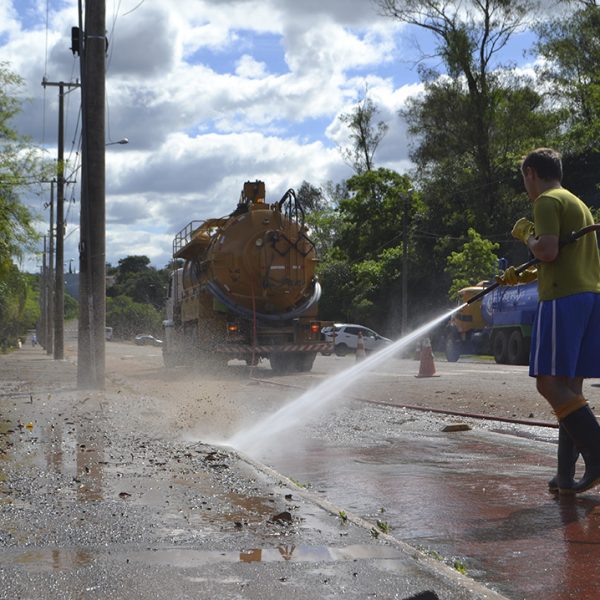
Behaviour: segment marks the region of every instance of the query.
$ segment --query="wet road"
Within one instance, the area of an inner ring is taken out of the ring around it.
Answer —
[[[371,521],[383,521],[397,537],[452,564],[462,565],[471,577],[491,585],[509,598],[561,600],[600,599],[600,492],[591,491],[577,498],[559,498],[548,493],[546,483],[555,469],[556,429],[417,412],[407,409],[353,402],[271,440],[266,446],[264,440],[250,451],[254,456],[344,508]],[[529,387],[532,383],[522,367],[466,364],[439,367],[440,378],[424,386],[443,386],[442,378],[452,379],[469,373],[483,378],[488,389],[494,386],[494,377],[509,378]],[[403,394],[397,392],[386,402],[410,404],[415,395],[409,364],[405,373],[397,362],[392,371],[381,368],[355,387],[353,396],[374,399],[378,385],[384,386],[385,378],[407,381]],[[469,431],[443,432],[444,427],[458,423],[471,425]],[[588,397],[595,399],[598,391],[588,387]],[[272,386],[274,382],[265,379],[263,385]]]
[[[178,597],[339,597],[406,597],[425,588],[420,575],[395,547],[372,542],[384,532],[423,551],[436,562],[453,567],[511,599],[590,600],[600,598],[600,492],[560,501],[545,491],[555,463],[555,429],[452,417],[362,402],[358,398],[397,404],[424,404],[445,396],[456,409],[492,408],[503,415],[551,421],[550,412],[531,397],[531,383],[523,368],[480,363],[437,364],[439,377],[416,381],[414,361],[396,361],[379,367],[351,388],[351,393],[325,407],[309,420],[298,419],[281,435],[262,439],[248,454],[294,481],[299,493],[252,483],[226,446],[215,455],[203,442],[221,442],[280,408],[308,388],[353,364],[352,359],[319,358],[312,374],[274,378],[267,368],[252,371],[233,363],[225,375],[161,369],[158,349],[109,343],[107,363],[112,383],[112,394],[77,396],[64,384],[51,392],[38,385],[33,397],[9,395],[13,416],[0,422],[5,460],[17,461],[20,471],[2,482],[3,464],[0,460],[0,487],[4,500],[1,564],[13,587],[23,592],[15,597],[60,597],[61,588],[73,590],[73,598],[125,598],[132,576],[140,580],[133,598],[169,597],[169,589],[178,589]],[[337,510],[372,524],[375,532],[344,527]],[[288,510],[293,517],[290,531],[270,521],[274,514]],[[444,432],[446,425],[467,422],[471,430]],[[28,586],[18,587],[20,568],[30,574]],[[298,560],[293,578],[280,563]],[[45,593],[48,572],[61,575]],[[240,565],[263,566],[250,576]],[[397,573],[406,573],[405,588],[399,587]],[[595,402],[599,390],[588,387],[589,398]],[[330,504],[329,515],[317,501]]]

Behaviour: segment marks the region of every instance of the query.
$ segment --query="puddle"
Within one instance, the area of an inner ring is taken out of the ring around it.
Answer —
[[[315,546],[282,544],[272,548],[251,548],[234,551],[202,550],[174,548],[148,550],[118,553],[110,551],[110,560],[140,563],[147,566],[172,566],[182,570],[209,564],[244,562],[278,562],[282,561],[301,562],[338,562],[381,559],[405,559],[406,555],[396,548],[380,545],[351,545],[343,547]],[[0,552],[0,565],[19,567],[29,572],[62,571],[74,570],[87,566],[107,554],[97,552],[82,548],[72,549],[63,549],[54,548],[32,550],[24,552]]]
[[[86,549],[75,549],[71,550],[54,548],[55,549],[39,549],[16,553],[9,557],[0,555],[0,563],[11,564],[15,566],[19,566],[28,571],[42,572],[47,571],[66,571],[86,566],[92,563],[94,559],[93,553]]]

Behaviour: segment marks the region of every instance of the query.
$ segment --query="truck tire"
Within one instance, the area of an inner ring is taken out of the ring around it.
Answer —
[[[521,330],[515,329],[508,338],[507,347],[507,359],[509,364],[516,365],[524,365],[528,364],[528,358],[529,350],[528,345],[522,335]]]
[[[342,343],[335,345],[335,351],[336,355],[342,357],[346,356],[349,352],[349,349],[347,345],[343,343]]]
[[[272,353],[269,357],[270,365],[273,372],[277,374],[288,374],[292,369],[292,362],[291,358],[288,354],[284,353]]]
[[[504,330],[500,330],[494,333],[492,344],[492,349],[496,364],[507,364],[507,335]]]
[[[296,365],[299,372],[311,372],[316,357],[316,353],[312,352],[304,352],[299,354],[297,358]]]
[[[446,340],[445,349],[445,355],[448,362],[456,362],[459,360],[461,352],[460,349],[460,344],[453,337],[449,336]]]

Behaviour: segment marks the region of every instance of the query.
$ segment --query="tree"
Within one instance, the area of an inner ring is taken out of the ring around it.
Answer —
[[[351,148],[345,148],[341,150],[342,157],[352,167],[356,174],[361,174],[373,170],[374,166],[373,160],[376,149],[390,127],[383,120],[374,125],[374,118],[379,111],[372,100],[367,96],[368,90],[365,90],[364,95],[352,112],[341,114],[339,120],[349,128],[350,134]]]
[[[107,296],[114,298],[120,296],[126,296],[135,302],[142,304],[151,304],[155,309],[160,310],[164,307],[166,299],[166,289],[170,274],[169,268],[158,270],[150,265],[150,259],[144,255],[134,255],[118,260],[118,267],[110,270],[116,275],[115,283],[107,289]]]
[[[567,18],[556,19],[538,26],[539,41],[535,50],[545,59],[538,69],[538,75],[546,90],[546,95],[557,109],[561,109],[563,117],[562,134],[555,145],[563,151],[564,184],[590,205],[600,206],[600,193],[597,174],[600,169],[600,73],[598,67],[600,60],[600,6],[595,2],[577,2],[581,8]]]
[[[530,211],[518,171],[520,157],[532,147],[549,144],[559,137],[562,115],[546,105],[531,79],[518,74],[510,64],[502,64],[500,54],[514,33],[526,25],[526,19],[536,4],[535,0],[470,0],[454,4],[439,0],[374,0],[384,14],[432,33],[437,44],[434,53],[440,60],[440,71],[429,68],[422,61],[420,71],[425,91],[410,100],[401,114],[407,121],[412,138],[411,157],[416,165],[416,182],[426,207],[415,230],[418,255],[428,254],[432,276],[427,298],[442,297],[439,286],[446,283],[446,257],[464,243],[469,227],[500,243],[502,252],[511,258],[515,247],[508,233],[515,219]]]
[[[324,290],[321,308],[323,317],[336,320],[357,321],[381,331],[396,332],[400,330],[400,317],[402,269],[407,266],[410,284],[417,284],[425,272],[421,267],[414,268],[417,259],[414,254],[413,235],[413,225],[424,206],[418,195],[410,192],[412,185],[408,177],[387,169],[382,168],[351,177],[347,182],[348,192],[346,197],[339,200],[337,211],[341,227],[327,260],[318,270]],[[410,243],[406,266],[403,254],[403,227],[405,218]],[[421,299],[417,291],[414,295],[415,305],[419,304]]]
[[[0,343],[4,348],[16,342],[16,336],[24,333],[23,329],[32,326],[31,318],[37,315],[30,301],[32,291],[25,276],[21,273],[13,260],[21,257],[26,249],[32,249],[34,243],[38,238],[32,225],[31,213],[21,201],[19,195],[26,186],[41,180],[40,167],[35,150],[26,138],[13,129],[11,121],[20,109],[20,102],[16,94],[17,89],[22,86],[22,79],[10,71],[6,63],[0,61]]]
[[[322,260],[326,258],[337,238],[341,227],[341,221],[337,212],[338,198],[334,196],[341,190],[329,185],[329,195],[322,189],[314,186],[304,180],[297,192],[297,198],[305,212],[305,222],[309,230],[309,236],[315,245],[318,257]]]
[[[118,261],[118,271],[117,280],[120,281],[126,278],[127,275],[134,273],[140,273],[149,269],[150,259],[144,255],[130,255]]]
[[[451,80],[464,82],[469,120],[465,123],[468,127],[462,131],[462,137],[469,137],[472,144],[472,159],[486,193],[492,193],[494,180],[490,147],[492,130],[489,122],[495,96],[490,79],[493,59],[507,44],[511,36],[523,26],[525,19],[535,5],[534,0],[470,0],[458,3],[449,3],[445,0],[375,0],[383,14],[432,32],[437,42],[436,55],[441,58]],[[423,78],[430,81],[438,78],[438,73],[421,69]]]
[[[387,247],[398,245],[401,238],[405,195],[412,186],[409,178],[388,169],[381,168],[361,175],[355,175],[347,181],[349,195],[339,202],[338,210],[342,223],[340,234],[336,246],[352,262],[376,257]]]
[[[34,241],[38,239],[31,223],[32,218],[30,212],[19,199],[19,192],[26,186],[39,180],[40,167],[35,150],[24,136],[19,135],[11,126],[11,121],[20,110],[20,102],[16,95],[17,89],[22,86],[22,79],[8,69],[7,63],[0,61],[0,261],[5,261],[22,255],[24,249],[30,249]]]
[[[540,23],[537,28],[539,39],[536,49],[545,60],[537,69],[540,80],[548,84],[546,94],[560,107],[564,109],[566,132],[562,147],[575,150],[592,146],[598,149],[598,140],[600,136],[600,72],[598,66],[600,62],[600,6],[592,2],[584,4],[584,8],[576,11],[568,18],[563,17]]]
[[[452,282],[448,295],[451,300],[458,300],[458,290],[482,280],[486,280],[498,270],[498,258],[494,251],[499,249],[499,244],[484,239],[472,228],[468,229],[468,241],[464,243],[460,252],[452,252],[448,258],[446,270],[452,277]]]
[[[162,321],[160,313],[151,305],[134,302],[132,299],[126,296],[120,296],[107,299],[107,313],[106,320],[108,325],[112,327],[114,336],[126,339],[140,333],[147,333],[155,335],[160,335],[162,328]]]

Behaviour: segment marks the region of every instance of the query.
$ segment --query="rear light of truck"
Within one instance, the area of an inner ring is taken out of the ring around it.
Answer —
[[[316,333],[320,333],[321,328],[319,322],[311,322],[310,329],[311,333],[316,334]]]
[[[233,322],[229,322],[228,324],[227,322],[227,332],[231,334],[233,333],[237,333],[239,330],[238,324]]]

